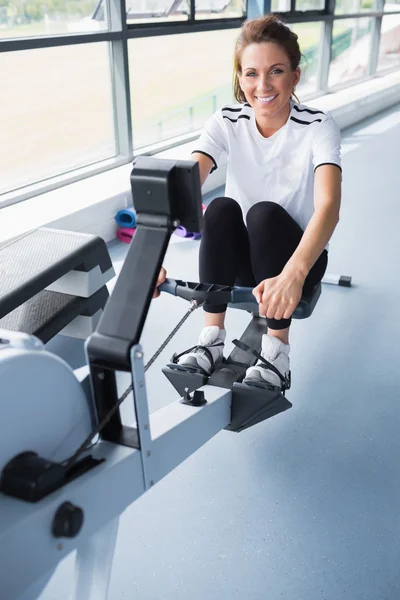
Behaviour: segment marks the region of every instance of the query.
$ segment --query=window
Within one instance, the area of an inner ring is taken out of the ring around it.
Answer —
[[[395,11],[400,10],[400,0],[387,0],[385,1],[384,10],[387,12],[391,11]]]
[[[296,3],[296,10],[300,11],[313,10],[323,10],[325,7],[325,0],[297,0]]]
[[[291,5],[291,0],[272,0],[271,5],[271,11],[274,12],[283,12],[290,11]]]
[[[195,5],[196,19],[234,18],[242,17],[246,15],[246,0],[196,0]]]
[[[321,22],[309,22],[307,23],[298,23],[290,24],[290,28],[298,35],[298,40],[302,54],[302,58],[300,66],[302,71],[300,83],[297,87],[296,95],[302,100],[301,96],[306,96],[316,91],[318,86],[318,77],[321,41],[321,34],[323,30]]]
[[[377,69],[381,71],[400,66],[400,14],[398,15],[388,15],[383,17],[382,21],[380,43]]]
[[[295,10],[300,11],[319,10],[323,10],[325,7],[325,0],[296,0],[295,6]],[[289,12],[291,9],[291,0],[272,0],[271,5],[271,12]]]
[[[116,155],[108,43],[103,42],[3,53],[1,60],[1,80],[6,82],[0,95],[0,128],[2,139],[0,151],[0,162],[3,175],[0,179],[0,194]]]
[[[377,8],[376,4],[377,0],[336,0],[335,14],[355,14],[364,11],[372,11]]]
[[[161,22],[187,20],[190,13],[189,2],[182,0],[146,0],[139,2],[136,0],[128,0],[126,6],[126,15],[128,24],[152,22]]]
[[[0,38],[10,38],[31,37],[88,32],[107,29],[107,19],[97,20],[96,15],[103,10],[103,0],[0,0]]]
[[[0,0],[0,75],[3,85],[0,97],[0,128],[3,143],[0,155],[3,177],[0,183],[0,194],[15,191],[5,202],[17,200],[44,187],[50,189],[70,180],[130,161],[132,146],[137,150],[158,142],[179,143],[175,137],[199,130],[207,119],[222,105],[234,102],[232,86],[233,51],[239,25],[246,16],[248,0],[82,0]],[[285,13],[284,20],[297,33],[303,57],[301,62],[302,76],[296,92],[300,100],[306,102],[309,96],[350,85],[369,75],[369,65],[380,73],[400,67],[400,0],[336,0],[332,34],[331,64],[323,41],[326,19],[331,20],[333,15],[325,15],[326,0],[271,0],[271,11]],[[381,19],[380,43],[374,36]],[[311,17],[309,11],[325,11],[321,16]],[[366,11],[380,11],[377,17],[368,17]],[[34,191],[20,189],[31,184],[37,184]],[[130,86],[127,90],[128,68]]]
[[[238,29],[224,30],[133,39],[128,42],[133,131],[133,141],[135,149],[201,128],[207,118],[213,114],[223,104],[234,102],[232,92],[233,55],[234,43],[238,34]]]
[[[329,87],[334,87],[353,80],[359,79],[367,75],[371,47],[373,19],[367,18],[359,18],[357,19],[342,19],[334,22],[332,40],[332,53],[330,66],[328,83]]]
[[[128,24],[141,23],[150,23],[174,21],[183,21],[188,20],[190,13],[190,0],[143,0],[139,2],[136,0],[128,0],[127,5],[127,20]],[[195,19],[232,18],[243,17],[246,13],[246,0],[195,0]]]

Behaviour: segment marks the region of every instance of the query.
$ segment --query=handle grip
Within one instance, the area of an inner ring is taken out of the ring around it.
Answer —
[[[167,278],[163,283],[158,286],[158,291],[168,293],[175,296],[176,295],[176,289],[178,284],[176,280],[171,279]]]
[[[232,290],[232,298],[231,303],[235,304],[238,303],[253,303],[257,306],[257,301],[255,297],[252,292],[253,288],[249,287],[238,286],[234,286]]]

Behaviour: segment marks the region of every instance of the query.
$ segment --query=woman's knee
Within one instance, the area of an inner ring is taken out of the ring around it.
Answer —
[[[246,217],[246,222],[248,227],[264,225],[266,221],[273,221],[282,217],[282,216],[287,214],[286,210],[280,205],[274,202],[270,201],[262,201],[264,202],[259,202],[253,205],[249,210]]]
[[[206,226],[215,223],[221,224],[221,218],[226,222],[230,222],[239,218],[243,221],[242,212],[240,206],[234,199],[227,197],[219,197],[212,200],[205,211],[204,218]]]

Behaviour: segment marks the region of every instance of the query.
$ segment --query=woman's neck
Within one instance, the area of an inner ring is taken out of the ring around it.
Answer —
[[[257,115],[255,116],[256,124],[258,130],[262,136],[266,138],[271,137],[275,133],[282,127],[287,123],[291,110],[291,106],[290,102],[284,107],[276,114],[271,117],[264,117],[258,118]]]

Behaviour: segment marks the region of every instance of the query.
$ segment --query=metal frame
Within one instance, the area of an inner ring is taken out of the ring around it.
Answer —
[[[382,23],[383,16],[379,16],[375,18],[373,29],[370,56],[367,73],[370,76],[374,76],[376,72],[377,68],[378,61],[379,55],[379,48],[381,31]],[[384,4],[385,0],[377,0],[377,6],[381,9],[382,13],[384,9]]]
[[[117,154],[125,158],[128,163],[133,157],[132,131],[132,128],[129,76],[129,69],[128,46],[124,40],[127,34],[126,13],[126,5],[125,0],[109,0],[110,20],[111,30],[121,30],[122,35],[122,39],[114,39],[111,43],[110,56],[113,98],[114,118],[115,135]]]
[[[319,85],[316,86],[322,93],[326,93],[328,89],[329,66],[331,59],[332,38],[333,26],[333,20],[326,19],[323,26],[324,28],[321,44],[321,56],[319,68]],[[336,0],[326,0],[325,5],[325,9],[329,15],[334,14],[336,4]]]
[[[268,13],[271,8],[271,0],[247,0],[247,15],[232,19],[207,19],[195,20],[195,0],[190,0],[190,13],[187,21],[127,24],[125,0],[107,0],[108,20],[110,27],[108,31],[70,35],[48,36],[0,40],[0,53],[4,53],[32,49],[49,48],[67,45],[110,42],[110,74],[112,82],[116,155],[113,159],[107,159],[5,193],[0,196],[0,208],[116,167],[131,162],[133,155],[131,105],[129,82],[128,40],[146,37],[239,28],[247,17],[252,18]],[[291,0],[291,10],[281,14],[287,23],[298,23],[322,21],[324,25],[316,94],[311,95],[315,97],[328,91],[328,77],[331,52],[332,32],[334,20],[361,18],[375,18],[371,50],[367,74],[363,80],[375,75],[378,59],[381,25],[383,16],[400,13],[400,6],[398,11],[384,12],[384,0],[378,0],[378,9],[373,11],[335,15],[335,0],[325,0],[325,9],[314,11],[296,11],[296,0]],[[351,81],[343,87],[354,85],[355,81]],[[171,146],[167,141],[165,146]]]

